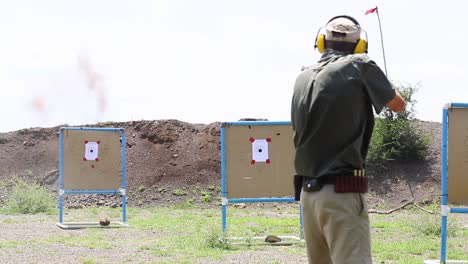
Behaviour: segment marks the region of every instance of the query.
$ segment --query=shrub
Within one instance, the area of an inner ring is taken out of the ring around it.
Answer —
[[[6,205],[9,210],[14,213],[29,214],[34,214],[42,212],[46,212],[54,206],[54,202],[52,198],[49,194],[46,188],[37,184],[31,184],[19,178],[12,179],[12,187],[7,200]]]
[[[368,159],[371,165],[377,167],[385,167],[385,164],[390,161],[405,161],[424,160],[427,154],[429,143],[429,138],[421,134],[414,126],[414,107],[417,101],[412,97],[417,91],[419,87],[407,86],[400,86],[399,90],[406,103],[406,110],[400,113],[394,113],[387,108],[376,118],[375,126],[368,153]]]

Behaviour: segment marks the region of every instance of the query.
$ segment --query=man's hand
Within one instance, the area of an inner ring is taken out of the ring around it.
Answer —
[[[395,112],[401,112],[405,110],[405,106],[406,102],[405,101],[401,95],[396,89],[396,93],[393,99],[389,102],[388,102],[386,106],[392,111]]]

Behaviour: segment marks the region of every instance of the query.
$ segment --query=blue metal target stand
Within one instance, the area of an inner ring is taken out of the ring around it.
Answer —
[[[270,202],[281,203],[297,203],[293,198],[287,197],[294,194],[293,179],[293,168],[294,148],[292,138],[291,122],[253,121],[239,121],[237,122],[221,122],[221,174],[222,182],[221,190],[222,206],[222,232],[226,235],[227,227],[227,208],[229,204],[252,203],[266,203]],[[300,232],[299,236],[287,235],[274,236],[282,240],[278,242],[269,242],[265,240],[267,236],[247,238],[250,240],[264,240],[257,243],[248,243],[259,245],[289,245],[297,243],[303,243],[303,232],[302,211],[299,203],[299,216]],[[240,244],[248,239],[243,237],[227,237],[228,240],[236,241]]]
[[[448,217],[450,213],[468,214],[468,207],[459,207],[463,205],[468,205],[468,193],[466,190],[468,187],[468,177],[466,172],[468,168],[468,103],[447,103],[443,109],[442,128],[441,179],[441,239],[440,260],[427,260],[423,262],[426,264],[439,264],[468,263],[468,260],[447,260],[447,229]],[[451,208],[448,204],[458,205]]]
[[[56,225],[63,229],[100,228],[128,227],[126,212],[126,140],[124,129],[120,128],[69,127],[61,127],[59,133],[59,221]],[[116,195],[121,197],[122,201],[122,222],[112,220],[106,225],[101,225],[99,221],[77,222],[64,222],[64,195],[78,195],[80,194],[95,194]]]

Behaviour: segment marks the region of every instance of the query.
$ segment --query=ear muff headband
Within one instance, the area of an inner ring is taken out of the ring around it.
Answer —
[[[320,34],[320,30],[321,31],[323,27],[322,27],[318,30],[315,41],[315,45],[314,47],[321,53],[325,52],[326,47],[326,43],[325,34]],[[359,39],[357,42],[353,53],[356,54],[363,53],[367,53],[368,44],[366,40],[363,39]],[[365,32],[367,40],[367,33],[363,30],[361,29],[360,25],[356,19],[350,16],[344,15],[340,15],[334,17],[330,19],[327,23],[328,24],[332,21],[338,18],[345,18],[351,20],[355,25],[359,27],[360,30]]]
[[[338,15],[340,16],[336,16],[330,19],[327,23],[327,24],[336,19],[341,18],[345,18],[350,20],[356,25],[360,28],[360,25],[356,19],[350,16],[346,15]]]

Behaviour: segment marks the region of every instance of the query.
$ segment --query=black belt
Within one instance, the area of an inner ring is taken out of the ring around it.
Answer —
[[[333,184],[333,186],[336,182],[336,179],[338,175],[327,175],[323,176],[319,177],[319,178],[324,185],[327,184]]]
[[[335,185],[335,192],[339,193],[350,192],[364,193],[368,191],[368,178],[365,176],[348,175],[338,174],[340,175],[334,174],[336,175],[325,175],[318,178],[304,177],[303,176],[302,187],[305,192],[313,192],[321,190],[322,187],[327,184]]]
[[[304,185],[311,181],[318,181],[316,182],[322,185],[330,184],[334,185],[336,182],[337,175],[338,176],[340,176],[342,174],[338,175],[334,174],[332,175],[325,175],[317,178],[307,177],[303,177],[303,185]]]

